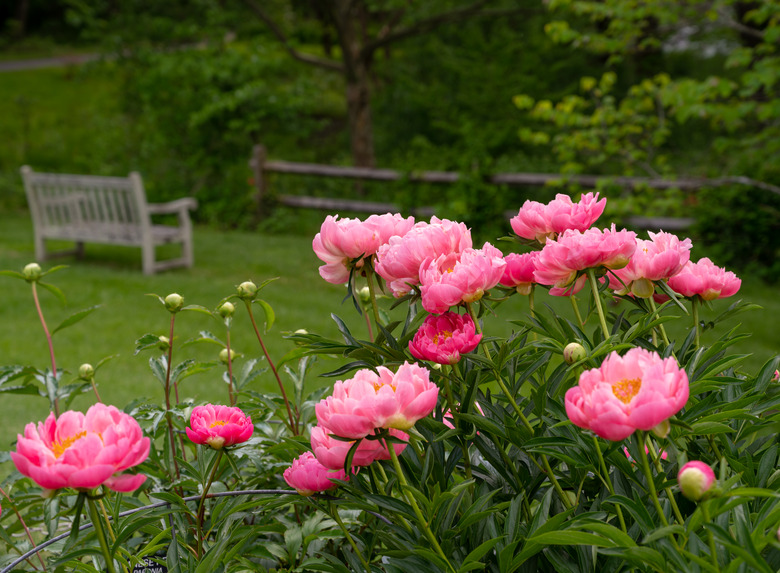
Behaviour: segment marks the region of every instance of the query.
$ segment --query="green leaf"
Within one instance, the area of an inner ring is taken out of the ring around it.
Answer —
[[[71,315],[61,322],[57,327],[52,330],[51,334],[53,335],[57,332],[75,324],[79,322],[85,318],[90,314],[100,307],[102,305],[97,305],[92,307],[79,311]]]
[[[270,331],[275,321],[275,314],[270,304],[265,301],[261,299],[256,299],[253,303],[260,305],[263,310],[265,314],[266,319],[266,323],[265,332]]]
[[[37,284],[43,288],[47,290],[56,296],[63,305],[67,304],[66,298],[63,292],[57,287],[48,283],[38,282]]]
[[[595,534],[579,531],[570,531],[553,531],[539,534],[534,536],[527,541],[543,545],[583,545],[601,547],[613,547],[619,545],[611,540]]]

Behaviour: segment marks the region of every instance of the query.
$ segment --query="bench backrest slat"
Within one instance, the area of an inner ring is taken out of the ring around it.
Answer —
[[[111,229],[113,234],[124,236],[129,240],[140,238],[143,228],[149,226],[148,215],[145,209],[145,198],[142,186],[139,191],[137,182],[131,177],[116,177],[86,176],[38,173],[26,173],[27,180],[26,191],[34,196],[29,198],[29,204],[37,206],[37,219],[43,228],[54,228],[71,227],[85,233],[92,229],[96,231]],[[139,204],[139,192],[142,198]]]

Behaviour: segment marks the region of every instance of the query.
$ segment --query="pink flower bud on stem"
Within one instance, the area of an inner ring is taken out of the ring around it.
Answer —
[[[678,474],[678,482],[680,489],[684,496],[693,501],[699,501],[706,497],[708,492],[712,489],[715,479],[714,473],[710,466],[699,461],[690,461],[681,468]]]

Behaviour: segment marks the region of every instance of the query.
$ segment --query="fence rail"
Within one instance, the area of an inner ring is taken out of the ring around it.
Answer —
[[[335,166],[277,160],[268,161],[265,146],[255,144],[249,163],[253,173],[258,209],[263,205],[268,194],[268,173],[293,174],[367,181],[406,181],[413,183],[453,184],[461,180],[461,176],[458,172],[428,171],[403,172],[398,170],[361,167]],[[780,187],[743,176],[729,176],[717,178],[692,178],[670,179],[645,177],[609,176],[581,174],[568,175],[545,173],[496,173],[485,178],[485,182],[497,185],[524,186],[542,186],[557,182],[564,181],[593,189],[606,179],[614,184],[630,189],[647,187],[658,190],[675,188],[687,191],[731,185],[754,186],[780,195]],[[281,194],[275,196],[275,201],[286,206],[327,210],[346,210],[363,213],[381,213],[397,211],[399,206],[392,203],[367,201],[355,199],[327,198]],[[629,218],[629,223],[641,228],[662,228],[666,230],[683,230],[693,225],[693,218],[646,217],[635,216]],[[415,214],[426,215],[434,214],[433,207],[420,207],[415,209]]]

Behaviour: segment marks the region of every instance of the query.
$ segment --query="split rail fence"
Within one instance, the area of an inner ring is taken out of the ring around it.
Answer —
[[[256,190],[256,203],[260,209],[269,195],[269,173],[289,174],[368,181],[380,181],[393,182],[402,180],[415,183],[454,184],[462,177],[458,172],[432,171],[417,171],[408,173],[391,169],[359,167],[335,166],[278,160],[268,160],[266,148],[261,145],[255,145],[249,162]],[[719,187],[736,184],[756,187],[779,194],[780,188],[763,182],[740,176],[730,176],[718,178],[701,178],[669,179],[641,177],[590,175],[567,175],[544,173],[497,173],[486,177],[485,181],[490,184],[516,186],[543,186],[563,181],[587,188],[595,188],[605,180],[628,189],[649,188],[658,190],[675,188],[690,192],[705,188]],[[399,205],[392,203],[351,199],[275,194],[274,201],[279,204],[296,208],[308,208],[332,211],[350,211],[362,213],[382,213],[399,211]],[[627,222],[639,228],[679,231],[689,228],[694,222],[694,218],[632,216]],[[418,207],[413,214],[427,216],[435,214],[433,207]]]

